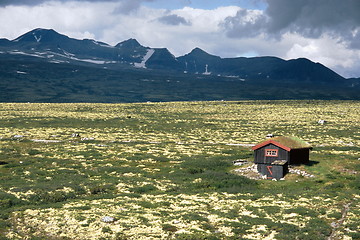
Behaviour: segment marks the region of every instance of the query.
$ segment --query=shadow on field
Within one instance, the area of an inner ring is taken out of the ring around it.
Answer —
[[[309,166],[313,166],[319,164],[319,161],[308,160],[310,161],[304,165]]]

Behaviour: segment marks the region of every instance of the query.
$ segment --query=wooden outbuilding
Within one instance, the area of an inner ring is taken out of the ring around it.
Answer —
[[[262,174],[262,175],[266,175],[268,179],[273,179],[271,178],[279,179],[284,177],[288,171],[288,165],[305,164],[309,162],[309,153],[312,148],[309,144],[295,137],[278,136],[271,138],[252,147],[252,150],[254,150],[254,162],[257,166],[258,172]]]

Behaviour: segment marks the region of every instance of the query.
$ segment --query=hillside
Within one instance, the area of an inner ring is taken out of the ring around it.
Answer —
[[[284,60],[276,57],[232,58],[223,58],[212,55],[199,48],[195,48],[190,53],[176,58],[167,48],[156,48],[144,47],[135,39],[130,39],[111,46],[105,43],[89,39],[79,40],[70,38],[53,30],[36,29],[13,40],[0,39],[0,102],[131,102],[154,101],[228,100],[255,99],[360,99],[357,93],[360,87],[358,79],[346,79],[319,63],[315,63],[307,59]]]
[[[0,238],[5,239],[169,239],[224,240],[247,239],[251,240],[274,239],[280,240],[299,239],[348,239],[360,239],[360,170],[359,155],[360,137],[358,133],[360,122],[355,120],[360,114],[360,101],[306,101],[183,102],[119,104],[65,103],[61,104],[37,103],[0,103]],[[263,140],[268,133],[276,135],[296,136],[312,145],[308,165],[293,166],[283,181],[253,180],[238,174],[242,170],[254,169],[252,163],[254,156],[251,146]],[[232,162],[240,159],[246,163],[242,166],[235,166]],[[326,124],[319,124],[318,119],[326,119]]]

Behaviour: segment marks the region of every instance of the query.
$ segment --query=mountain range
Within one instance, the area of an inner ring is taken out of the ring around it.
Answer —
[[[264,99],[360,99],[357,93],[360,87],[360,78],[346,79],[323,65],[304,58],[288,60],[270,56],[246,58],[247,57],[223,58],[210,54],[199,48],[194,48],[190,53],[176,58],[167,48],[156,48],[144,47],[135,39],[130,39],[111,46],[106,43],[89,39],[77,40],[61,34],[51,29],[35,29],[13,40],[0,39],[0,102],[130,102],[153,101],[223,100]]]

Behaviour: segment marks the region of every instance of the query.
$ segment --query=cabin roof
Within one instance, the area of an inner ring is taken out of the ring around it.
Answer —
[[[273,144],[288,151],[289,151],[292,149],[298,149],[309,148],[310,150],[311,146],[309,144],[300,139],[296,137],[290,136],[278,136],[269,139],[256,145],[253,148],[252,146],[252,150],[255,150],[260,148],[269,144]]]

